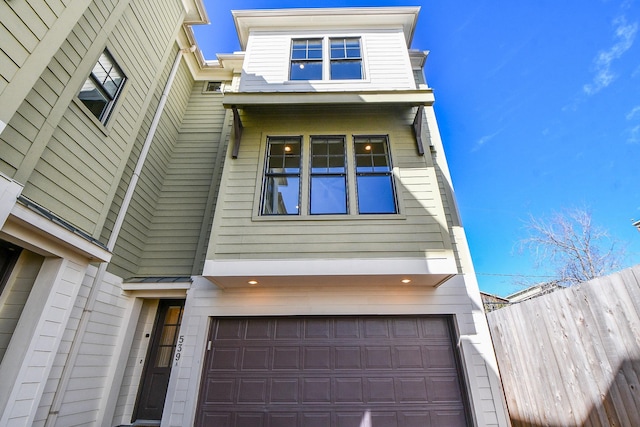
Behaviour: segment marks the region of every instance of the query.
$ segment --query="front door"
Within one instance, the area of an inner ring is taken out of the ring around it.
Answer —
[[[184,300],[160,300],[151,343],[149,349],[139,391],[138,400],[134,414],[133,420],[161,420],[173,359],[184,307]]]

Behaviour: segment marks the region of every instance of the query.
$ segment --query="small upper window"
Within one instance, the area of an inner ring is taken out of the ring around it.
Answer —
[[[291,55],[290,80],[322,80],[322,39],[295,39],[292,42]]]
[[[106,49],[101,55],[79,93],[78,97],[83,103],[102,123],[106,123],[124,84],[126,77],[109,52]]]
[[[362,79],[362,62],[360,38],[330,38],[330,75],[332,80],[343,79]]]
[[[205,92],[218,92],[218,93],[222,91],[222,82],[214,81],[210,81],[205,83]]]

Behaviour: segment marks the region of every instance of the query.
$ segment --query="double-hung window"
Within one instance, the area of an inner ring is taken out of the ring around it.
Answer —
[[[330,77],[332,80],[343,79],[362,79],[362,62],[360,38],[330,38]]]
[[[299,214],[300,198],[301,149],[301,137],[275,137],[269,139],[267,143],[267,151],[262,203],[262,215],[295,215]]]
[[[358,207],[358,212],[362,214],[389,213],[396,213],[396,208],[391,161],[387,138],[380,136],[362,137],[358,136],[354,138],[356,166],[356,176]]]
[[[80,91],[78,97],[97,119],[104,123],[106,123],[124,84],[126,77],[109,52],[106,49],[100,56]]]
[[[344,137],[311,137],[310,196],[310,214],[347,214],[347,194],[346,159]]]
[[[289,80],[363,80],[363,63],[361,37],[331,37],[329,38],[315,38],[293,39],[291,46]]]
[[[291,53],[290,80],[321,80],[323,68],[323,41],[319,38],[311,39],[294,39],[292,42]]]

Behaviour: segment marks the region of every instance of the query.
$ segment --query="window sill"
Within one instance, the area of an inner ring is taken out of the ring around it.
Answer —
[[[392,221],[405,220],[407,215],[396,213],[398,214],[349,214],[345,215],[341,214],[331,215],[252,215],[252,222],[285,221],[353,221],[358,222],[370,220],[371,221],[387,220]]]
[[[95,125],[95,126],[104,136],[108,136],[110,132],[110,127],[109,127],[96,118],[94,114],[87,108],[79,98],[75,97],[73,99],[74,103],[79,109],[82,114]]]

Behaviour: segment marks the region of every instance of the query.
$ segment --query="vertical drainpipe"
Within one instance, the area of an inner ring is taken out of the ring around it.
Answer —
[[[195,51],[197,46],[193,45],[187,48],[181,49],[177,53],[146,138],[120,208],[107,244],[107,250],[113,252],[118,237],[121,230],[136,187],[159,123],[165,105],[183,55]],[[99,263],[98,270],[94,278],[77,328],[66,360],[63,369],[46,422],[44,427],[53,427],[56,423],[63,399],[63,395],[71,378],[72,368],[76,363],[81,344],[81,339],[85,334],[89,321],[90,315],[94,308],[99,293],[99,289],[107,269],[108,262]]]

